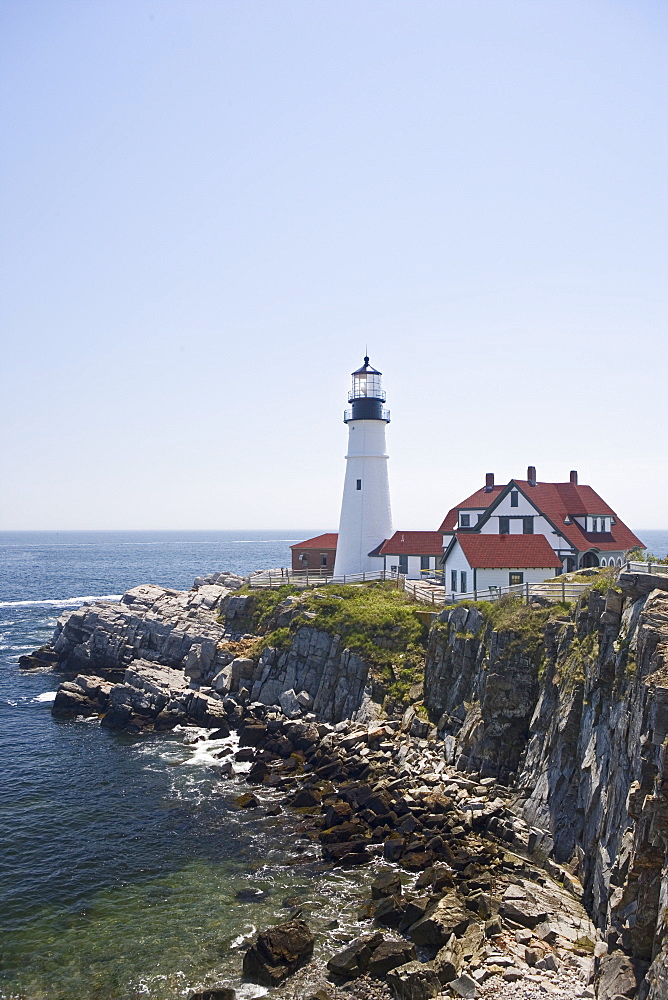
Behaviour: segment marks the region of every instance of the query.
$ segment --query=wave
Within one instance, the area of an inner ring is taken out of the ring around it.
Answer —
[[[54,701],[57,693],[54,689],[54,691],[48,691],[44,692],[32,699],[33,702],[50,702]]]
[[[90,595],[73,597],[61,599],[54,599],[7,601],[0,601],[0,607],[17,607],[40,606],[63,607],[73,606],[79,604],[103,600],[112,600],[117,601],[121,599],[122,594],[110,594],[106,595]]]

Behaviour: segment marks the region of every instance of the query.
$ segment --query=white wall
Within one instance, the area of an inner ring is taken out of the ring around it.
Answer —
[[[419,579],[427,573],[421,570],[421,557],[408,555],[408,570],[406,574],[408,579]],[[399,555],[395,554],[393,555],[387,554],[385,558],[388,572],[393,565],[399,567]],[[440,560],[440,556],[429,556],[429,571],[432,572],[437,569],[436,565],[437,559]]]
[[[473,589],[473,572],[468,562],[458,541],[457,540],[448,558],[444,568],[445,572],[444,581],[445,589],[448,594],[452,591],[451,584],[451,570],[457,570],[457,592],[460,592],[461,571],[467,572],[467,590]]]
[[[510,583],[509,573],[514,572],[523,573],[523,583],[540,583],[548,579],[554,579],[556,571],[553,567],[524,569],[519,567],[515,570],[507,569],[478,569],[476,576],[476,590],[485,590],[492,586],[508,587]]]
[[[486,523],[480,528],[480,534],[499,534],[499,517],[506,516],[510,518],[510,534],[523,534],[523,527],[522,516],[533,516],[533,534],[545,536],[553,549],[558,550],[571,549],[570,545],[563,536],[559,537],[548,520],[540,514],[537,508],[518,490],[518,507],[512,507],[510,492],[495,509],[494,513]]]
[[[392,535],[391,507],[385,438],[386,422],[381,420],[357,420],[348,422],[348,449],[334,575],[351,575],[378,568],[378,561],[368,556],[368,552],[374,549],[384,540]],[[362,488],[358,491],[356,487],[357,480],[361,480]]]

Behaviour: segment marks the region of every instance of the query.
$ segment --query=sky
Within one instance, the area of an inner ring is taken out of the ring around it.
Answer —
[[[394,528],[434,530],[449,508],[478,488],[492,470],[498,482],[524,477],[530,463],[541,481],[566,481],[573,468],[634,528],[668,528],[667,7],[660,0],[93,0],[4,0],[0,6],[0,320],[3,340],[0,382],[0,527],[4,529],[202,529],[338,527],[347,433],[342,417],[352,373],[367,352],[383,376],[393,420],[387,429]]]

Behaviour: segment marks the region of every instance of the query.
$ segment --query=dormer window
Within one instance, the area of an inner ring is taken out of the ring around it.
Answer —
[[[611,531],[611,516],[598,516],[586,515],[586,530],[593,533],[606,533]]]
[[[460,527],[470,527],[470,514],[460,514]]]
[[[518,507],[518,491],[511,491],[510,496],[510,503],[511,507]]]

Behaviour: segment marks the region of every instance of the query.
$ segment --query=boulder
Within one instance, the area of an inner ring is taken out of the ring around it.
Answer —
[[[292,688],[280,694],[278,698],[279,703],[284,714],[290,719],[294,719],[301,716],[303,708]]]
[[[418,945],[439,948],[446,944],[452,934],[460,936],[475,917],[456,893],[451,892],[441,899],[434,910],[423,917],[410,927],[409,933],[413,941]]]
[[[386,896],[381,899],[374,911],[374,921],[388,927],[398,927],[403,922],[405,911],[405,904],[400,896]]]
[[[438,995],[441,991],[441,983],[434,969],[427,963],[413,961],[389,971],[386,977],[387,982],[397,1000],[427,1000]]]
[[[314,938],[306,922],[299,919],[293,919],[260,932],[244,956],[243,965],[243,973],[253,981],[270,988],[281,982],[308,960],[313,955]]]
[[[212,988],[194,992],[189,995],[188,1000],[235,1000],[236,992],[233,988]]]
[[[626,954],[616,951],[609,954],[603,955],[600,960],[600,968],[597,985],[597,1000],[613,1000],[618,996],[630,998],[635,997],[639,985],[632,960]]]
[[[374,950],[368,965],[368,974],[373,978],[383,978],[389,971],[417,959],[414,947],[406,941],[382,941]]]
[[[451,992],[465,1000],[473,1000],[478,996],[476,980],[464,973],[463,975],[452,981],[448,984]]]
[[[524,926],[533,929],[546,920],[548,915],[544,903],[538,900],[528,891],[521,887],[511,886],[504,894],[499,910],[500,915]]]
[[[447,944],[439,950],[433,962],[433,966],[442,984],[450,983],[459,976],[463,962],[463,955],[457,940],[453,934]]]
[[[379,873],[371,884],[371,894],[373,899],[379,899],[388,896],[401,895],[402,891],[401,879],[399,873],[392,869],[388,869]]]
[[[328,970],[335,976],[347,979],[355,978],[363,974],[367,971],[372,956],[376,948],[383,942],[383,936],[379,932],[371,935],[364,935],[355,940],[347,947],[330,958],[327,963]]]

